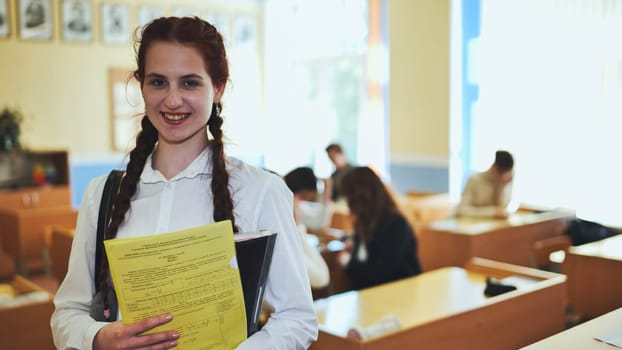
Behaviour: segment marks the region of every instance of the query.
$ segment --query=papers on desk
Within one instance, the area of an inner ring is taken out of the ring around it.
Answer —
[[[622,348],[622,330],[617,330],[619,331],[610,332],[596,336],[593,338],[599,341],[601,341],[614,346],[618,348]]]
[[[23,293],[20,293],[13,288],[10,284],[0,283],[0,309],[22,305],[36,302],[43,301],[50,299],[50,295],[44,291],[32,291]]]
[[[395,331],[401,328],[401,324],[398,317],[392,314],[388,314],[371,324],[365,327],[359,326],[355,326],[348,330],[348,337],[360,340],[369,339],[375,337],[381,336],[381,335]]]

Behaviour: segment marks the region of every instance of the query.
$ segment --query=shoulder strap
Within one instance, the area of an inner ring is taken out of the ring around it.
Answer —
[[[123,173],[121,170],[112,170],[108,176],[104,186],[104,188],[100,204],[97,226],[97,234],[96,247],[94,271],[95,292],[99,291],[99,276],[101,261],[103,250],[103,242],[106,228],[110,218],[113,201],[118,191],[119,186]]]

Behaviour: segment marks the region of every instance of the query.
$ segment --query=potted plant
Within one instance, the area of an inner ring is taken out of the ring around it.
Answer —
[[[0,152],[8,152],[21,149],[20,140],[19,142],[21,122],[23,121],[23,114],[19,111],[5,107],[0,114]]]

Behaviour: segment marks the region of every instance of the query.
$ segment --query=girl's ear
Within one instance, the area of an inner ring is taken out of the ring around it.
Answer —
[[[214,102],[217,103],[221,102],[222,94],[223,96],[226,85],[225,83],[222,84],[218,86],[215,86],[215,89]]]

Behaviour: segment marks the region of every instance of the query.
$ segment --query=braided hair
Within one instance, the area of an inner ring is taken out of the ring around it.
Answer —
[[[154,42],[172,42],[196,48],[203,58],[206,70],[215,86],[225,86],[229,77],[227,57],[222,36],[213,25],[197,17],[163,17],[150,22],[143,30],[135,45],[137,68],[132,75],[143,85],[144,81],[146,52]],[[114,200],[110,220],[105,231],[105,239],[115,238],[129,208],[148,157],[154,151],[158,138],[158,132],[145,114],[141,123],[142,128],[137,137],[135,148],[130,152],[127,167]],[[222,128],[223,120],[221,116],[222,104],[218,102],[213,104],[211,114],[207,124],[211,137],[210,146],[212,165],[212,176],[211,189],[213,196],[213,221],[231,220],[235,231],[237,231],[233,214],[233,202],[229,186],[229,175],[226,169]],[[109,266],[105,251],[100,268],[100,289],[104,306],[104,317],[109,318],[108,284]]]

